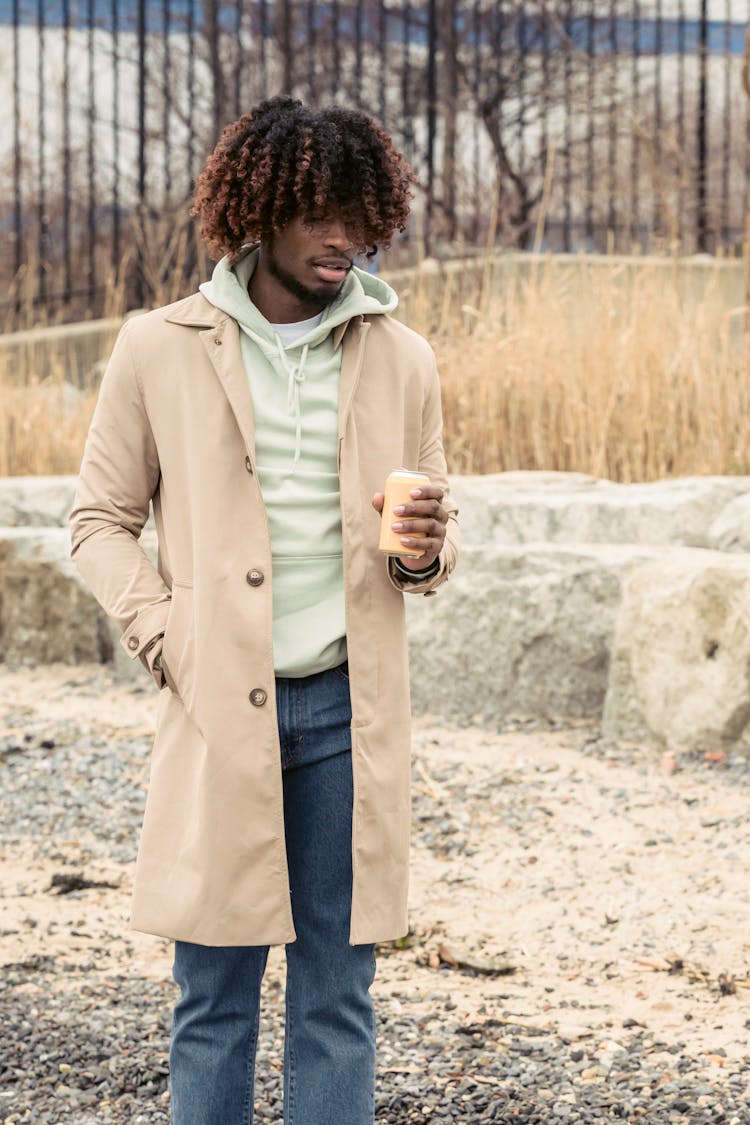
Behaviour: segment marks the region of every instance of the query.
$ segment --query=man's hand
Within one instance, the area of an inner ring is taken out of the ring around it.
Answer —
[[[394,508],[395,521],[390,525],[399,535],[400,541],[406,549],[424,550],[424,554],[417,558],[409,556],[399,556],[399,562],[407,569],[417,571],[428,569],[440,553],[445,539],[448,514],[442,506],[443,490],[433,484],[411,490],[411,502]],[[384,493],[375,493],[372,503],[376,511],[383,513]],[[413,537],[412,532],[424,532],[426,537]]]

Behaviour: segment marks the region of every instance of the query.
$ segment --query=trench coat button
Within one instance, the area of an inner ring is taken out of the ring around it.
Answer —
[[[246,579],[249,585],[253,587],[257,587],[263,584],[264,580],[264,575],[262,571],[258,569],[252,569],[246,574]]]
[[[220,337],[216,337],[214,341],[215,345],[219,346],[222,345],[222,340]]]
[[[136,636],[131,636],[128,640],[127,644],[128,644],[129,649],[134,650],[138,648],[139,644],[139,640]]]
[[[245,462],[245,467],[248,472],[251,473],[253,472],[252,463],[250,457],[246,455]]]
[[[251,690],[249,695],[249,699],[254,706],[259,707],[263,706],[267,699],[267,694],[265,690],[258,688]]]

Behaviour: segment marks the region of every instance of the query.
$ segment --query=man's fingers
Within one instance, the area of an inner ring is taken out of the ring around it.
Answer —
[[[402,519],[392,522],[391,527],[394,531],[408,535],[418,532],[423,533],[431,537],[444,537],[445,533],[445,525],[443,521],[432,518],[414,518],[410,519]]]
[[[384,501],[384,493],[375,493],[372,500],[372,505],[374,509],[378,512],[382,512]]]
[[[394,508],[394,514],[398,520],[407,519],[420,519],[429,518],[441,524],[447,523],[448,514],[437,499],[412,501],[411,503],[399,505]]]
[[[415,538],[404,538],[400,540],[405,550],[421,551],[419,558],[412,556],[402,556],[400,561],[411,569],[423,569],[429,567],[439,555],[445,539]]]
[[[444,496],[444,490],[438,486],[434,485],[427,485],[411,490],[410,495],[415,499],[435,499],[441,502]]]
[[[443,540],[424,538],[410,538],[406,537],[400,539],[400,543],[405,550],[412,550],[422,552],[424,556],[429,556],[430,561],[439,554],[443,544]]]

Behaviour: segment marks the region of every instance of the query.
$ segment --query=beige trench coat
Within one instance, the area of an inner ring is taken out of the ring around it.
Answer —
[[[235,321],[198,295],[132,319],[123,328],[106,371],[84,454],[71,521],[72,556],[101,605],[121,624],[124,650],[150,668],[162,642],[169,684],[154,670],[160,690],[149,790],[135,875],[131,926],[149,933],[207,945],[280,944],[295,940],[287,875],[272,641],[271,550],[263,500],[255,471],[252,404]],[[446,488],[438,379],[433,354],[423,339],[388,316],[357,317],[334,331],[342,352],[339,411],[339,457],[348,649],[352,706],[353,818],[353,895],[349,941],[356,944],[396,938],[406,932],[409,833],[410,713],[403,591],[377,547],[379,519],[370,502],[394,467],[418,468]],[[458,543],[455,506],[446,498],[451,513],[439,574],[408,590],[429,595],[455,566]],[[152,499],[159,542],[158,569],[149,562],[138,542]]]

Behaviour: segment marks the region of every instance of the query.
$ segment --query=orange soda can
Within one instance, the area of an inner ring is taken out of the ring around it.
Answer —
[[[394,507],[412,502],[411,490],[431,484],[428,474],[401,469],[390,473],[385,482],[385,497],[382,512],[379,551],[388,555],[418,558],[425,554],[425,550],[410,549],[403,546],[399,537],[405,532],[397,533],[391,527],[391,523],[398,520],[393,511]],[[409,537],[425,537],[425,532],[409,532]]]

